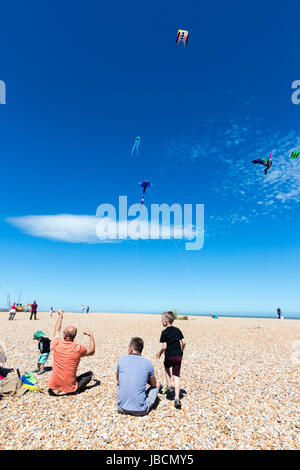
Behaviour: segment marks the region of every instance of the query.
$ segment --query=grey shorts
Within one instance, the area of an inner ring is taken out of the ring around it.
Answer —
[[[146,391],[146,409],[143,411],[133,411],[125,410],[118,406],[118,412],[122,414],[127,414],[135,416],[143,416],[147,415],[155,403],[156,399],[158,395],[158,388],[156,387],[149,387]]]

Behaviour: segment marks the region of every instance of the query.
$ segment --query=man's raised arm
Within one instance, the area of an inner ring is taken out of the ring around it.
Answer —
[[[89,336],[89,345],[86,352],[85,356],[90,356],[94,355],[95,351],[95,343],[93,335],[90,331],[85,331],[82,333],[88,336]]]
[[[63,311],[62,309],[58,309],[58,318],[55,325],[54,334],[54,338],[58,338],[60,337],[60,333],[62,324],[63,315]]]

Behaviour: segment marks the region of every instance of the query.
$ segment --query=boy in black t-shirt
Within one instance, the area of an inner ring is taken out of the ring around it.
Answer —
[[[44,331],[38,330],[34,335],[33,339],[38,340],[38,348],[40,352],[40,354],[37,363],[37,370],[38,374],[42,374],[44,373],[45,365],[48,359],[50,352],[50,348],[51,340],[44,335],[46,334],[42,332]]]
[[[161,334],[160,341],[163,344],[157,356],[159,359],[164,352],[165,354],[165,358],[164,362],[167,385],[165,393],[173,392],[174,390],[172,386],[172,376],[174,377],[175,388],[175,408],[181,408],[181,404],[179,396],[180,392],[180,383],[179,378],[183,352],[186,345],[183,335],[180,329],[173,326],[172,325],[174,321],[174,313],[169,311],[164,313],[162,316],[162,323],[165,328]],[[172,367],[172,374],[170,370]]]

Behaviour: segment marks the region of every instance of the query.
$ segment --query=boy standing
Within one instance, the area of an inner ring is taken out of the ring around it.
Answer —
[[[167,385],[165,393],[172,393],[174,389],[172,386],[172,376],[174,377],[175,391],[175,408],[181,409],[180,392],[180,383],[179,378],[183,352],[186,345],[183,335],[180,329],[173,326],[172,325],[174,321],[174,313],[169,311],[162,314],[162,323],[165,328],[161,334],[160,341],[162,344],[160,351],[156,354],[159,359],[164,352],[165,354],[165,358],[164,363]],[[172,367],[172,374],[170,370]]]
[[[51,341],[49,338],[45,337],[45,333],[42,332],[44,331],[38,330],[34,335],[33,339],[38,340],[38,346],[40,353],[40,355],[37,362],[37,370],[38,374],[43,374],[44,372],[45,365],[48,359],[50,352],[50,345]]]

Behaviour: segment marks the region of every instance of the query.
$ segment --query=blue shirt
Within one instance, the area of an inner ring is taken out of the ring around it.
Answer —
[[[154,376],[154,370],[151,361],[139,355],[132,354],[123,357],[119,359],[117,369],[119,379],[119,383],[117,397],[118,406],[119,406],[126,411],[144,411],[147,409],[146,394],[146,386],[149,378]]]

